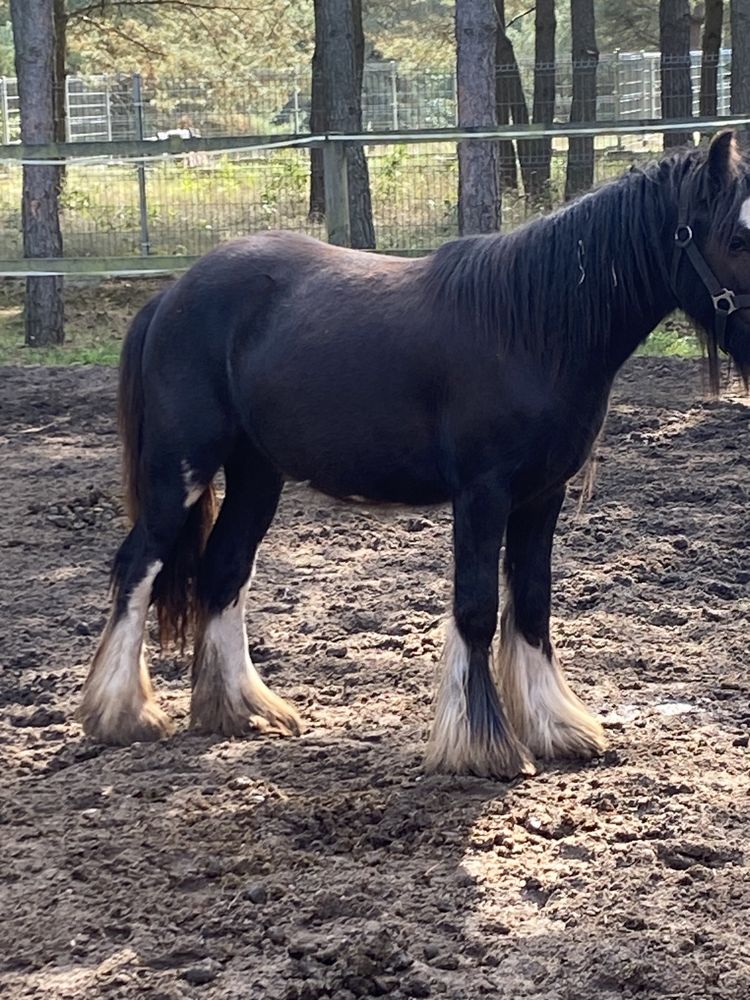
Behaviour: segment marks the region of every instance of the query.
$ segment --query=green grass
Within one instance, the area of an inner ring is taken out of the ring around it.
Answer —
[[[643,356],[661,356],[691,358],[700,358],[702,354],[701,346],[696,336],[692,331],[687,320],[676,318],[670,318],[654,330],[645,343],[637,349],[637,354]]]
[[[95,364],[116,366],[119,359],[121,340],[112,336],[110,331],[77,329],[75,324],[69,325],[66,334],[66,342],[62,345],[45,348],[25,346],[21,306],[0,308],[0,365],[86,365]]]
[[[154,290],[156,282],[144,280],[136,283],[99,282],[71,283],[65,289],[66,338],[64,344],[47,348],[31,348],[24,344],[23,305],[23,282],[0,282],[0,365],[117,365],[123,337],[130,319]]]

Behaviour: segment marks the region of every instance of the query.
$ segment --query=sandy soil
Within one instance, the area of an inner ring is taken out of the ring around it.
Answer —
[[[640,359],[620,379],[604,444],[596,494],[581,515],[569,501],[557,536],[554,633],[573,685],[604,720],[612,749],[589,766],[546,766],[537,777],[509,784],[422,775],[421,757],[450,576],[449,514],[446,510],[388,511],[347,507],[291,486],[261,555],[248,619],[253,657],[273,686],[302,709],[308,725],[303,738],[226,741],[187,733],[187,660],[174,655],[152,658],[159,700],[178,721],[178,734],[166,743],[111,749],[89,743],[70,719],[106,610],[107,564],[122,533],[113,414],[115,372],[103,369],[5,369],[0,372],[0,448],[3,492],[0,525],[0,993],[16,998],[229,998],[487,997],[569,1000],[659,997],[739,999],[750,996],[750,852],[748,611],[750,607],[750,406],[739,394],[703,402],[697,364]]]

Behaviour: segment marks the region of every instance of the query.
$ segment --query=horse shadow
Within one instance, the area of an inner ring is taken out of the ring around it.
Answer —
[[[530,840],[553,844],[565,838],[569,854],[574,830],[562,810],[543,806],[546,777],[504,784],[478,778],[425,775],[422,768],[421,731],[408,728],[403,734],[364,731],[353,739],[314,730],[297,740],[254,739],[229,741],[183,732],[167,742],[114,749],[72,740],[53,759],[46,775],[24,793],[37,811],[35,854],[43,855],[48,869],[45,881],[31,857],[13,912],[24,906],[28,918],[23,945],[16,942],[10,966],[27,969],[25,983],[75,981],[81,997],[101,996],[104,989],[130,998],[155,989],[160,996],[178,996],[180,988],[202,984],[208,997],[247,996],[251,976],[253,997],[462,996],[496,995],[509,979],[505,963],[512,954],[513,976],[540,976],[550,957],[526,961],[523,944],[509,944],[521,925],[545,907],[550,894],[544,875],[523,857]]]

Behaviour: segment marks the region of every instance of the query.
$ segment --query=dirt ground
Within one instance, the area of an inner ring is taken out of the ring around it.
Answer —
[[[603,718],[612,748],[594,765],[545,766],[535,778],[511,783],[423,775],[421,760],[451,569],[449,513],[445,510],[378,510],[345,506],[291,485],[261,555],[248,617],[253,657],[273,686],[302,710],[308,726],[303,738],[230,741],[188,733],[187,660],[173,655],[152,659],[159,699],[179,724],[170,742],[116,749],[91,744],[70,719],[106,610],[107,564],[122,533],[113,414],[115,372],[96,368],[0,369],[0,452],[2,463],[0,545],[0,993],[11,998],[82,998],[262,1000],[376,996],[572,1000],[657,997],[738,1000],[750,996],[750,848],[748,612],[750,608],[750,405],[739,393],[704,402],[698,363],[637,359],[620,379],[605,439],[595,496],[581,514],[568,502],[556,543],[554,633],[574,688]]]

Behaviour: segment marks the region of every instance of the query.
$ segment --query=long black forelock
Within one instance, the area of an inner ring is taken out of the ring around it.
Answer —
[[[468,237],[449,242],[435,252],[428,265],[427,283],[441,307],[459,317],[472,316],[482,335],[524,350],[553,364],[561,364],[571,351],[601,347],[613,321],[661,301],[670,282],[671,246],[664,241],[671,225],[676,225],[680,195],[686,190],[691,211],[710,212],[709,226],[721,243],[729,243],[744,199],[750,195],[750,172],[746,159],[738,167],[738,179],[708,196],[705,149],[684,150],[644,167],[636,167],[551,214],[528,223],[508,234]],[[664,253],[654,255],[654,246],[664,246]]]

